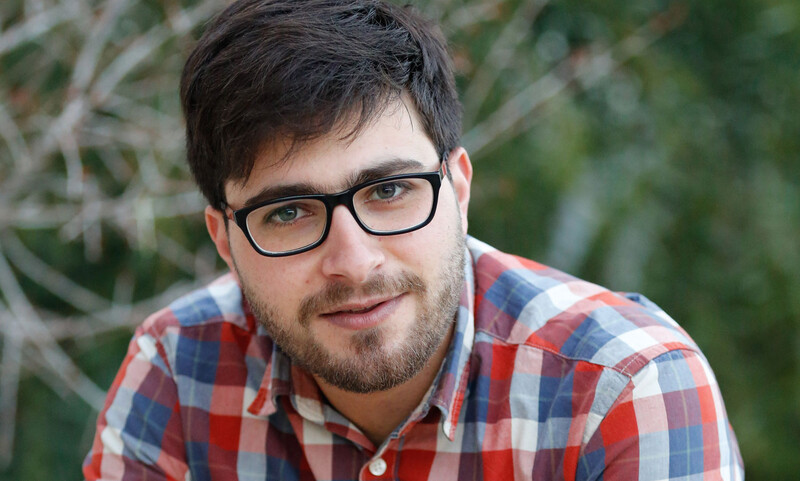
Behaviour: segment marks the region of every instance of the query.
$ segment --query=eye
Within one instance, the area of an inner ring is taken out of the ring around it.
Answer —
[[[297,207],[293,205],[285,206],[278,208],[272,212],[268,219],[269,221],[290,222],[296,219],[301,215],[301,211]]]
[[[273,227],[288,226],[300,221],[312,215],[319,209],[315,209],[315,206],[307,202],[292,202],[272,206],[261,215],[257,215],[261,220],[261,224],[266,227],[267,226]]]
[[[376,185],[373,190],[372,198],[379,200],[388,200],[396,197],[402,194],[406,190],[405,186],[395,182],[387,182]]]

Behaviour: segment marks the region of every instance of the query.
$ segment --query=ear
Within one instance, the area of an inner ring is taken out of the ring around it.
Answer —
[[[232,258],[229,238],[224,216],[224,213],[208,205],[205,209],[205,221],[208,232],[211,238],[214,243],[219,254],[229,267],[230,272],[236,275],[236,270]]]
[[[470,193],[472,174],[472,166],[467,151],[462,147],[458,147],[451,151],[448,160],[448,164],[452,177],[452,182],[458,203],[464,234],[466,234],[468,225],[467,218],[468,208],[470,197]]]

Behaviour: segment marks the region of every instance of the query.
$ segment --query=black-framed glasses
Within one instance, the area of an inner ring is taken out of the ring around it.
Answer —
[[[360,227],[372,235],[384,236],[402,234],[422,228],[429,223],[435,215],[442,178],[447,174],[446,162],[442,161],[439,171],[393,175],[359,184],[339,193],[299,195],[279,198],[232,211],[232,219],[240,227],[255,250],[265,256],[276,257],[293,255],[308,251],[323,243],[329,232],[334,208],[339,205],[346,206]]]

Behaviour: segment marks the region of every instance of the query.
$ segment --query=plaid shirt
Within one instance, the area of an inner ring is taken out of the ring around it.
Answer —
[[[622,296],[534,262],[507,255],[471,238],[467,239],[471,256],[451,347],[434,383],[417,409],[379,447],[372,444],[362,432],[328,404],[310,375],[297,367],[276,347],[246,307],[237,284],[229,275],[181,299],[149,318],[136,332],[98,421],[96,439],[83,467],[86,479],[169,480],[405,480],[650,479],[743,479],[742,462],[713,373],[698,347],[674,321],[649,301],[638,295]]]

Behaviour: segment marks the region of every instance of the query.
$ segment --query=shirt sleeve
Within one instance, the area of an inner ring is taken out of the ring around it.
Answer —
[[[140,326],[135,333],[121,367],[108,393],[105,405],[98,418],[96,431],[91,450],[84,461],[83,472],[86,480],[108,480],[137,479],[160,480],[184,480],[188,471],[181,427],[177,388],[162,343],[152,330]]]
[[[577,468],[576,479],[619,479],[658,480],[687,479],[739,480],[744,478],[743,464],[735,436],[729,422],[717,383],[706,359],[699,353],[688,350],[676,350],[665,353],[647,364],[633,376],[586,444]]]

